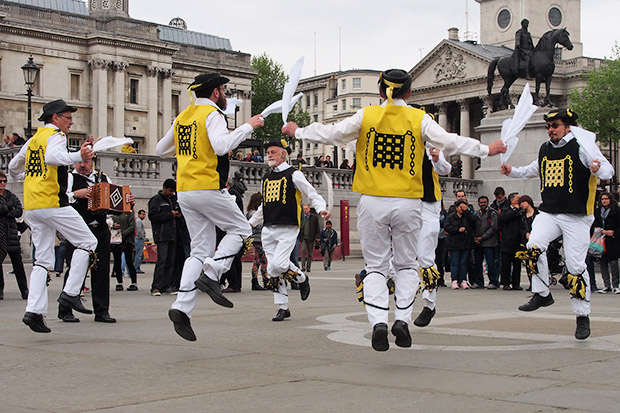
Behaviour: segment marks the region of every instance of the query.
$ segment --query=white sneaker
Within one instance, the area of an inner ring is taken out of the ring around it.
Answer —
[[[615,293],[613,294],[620,294],[620,288],[614,288],[613,292]]]
[[[454,289],[459,289],[458,281],[454,280],[453,282],[452,280],[451,288]]]
[[[463,280],[461,283],[460,288],[463,289],[468,289],[470,288],[467,281]]]

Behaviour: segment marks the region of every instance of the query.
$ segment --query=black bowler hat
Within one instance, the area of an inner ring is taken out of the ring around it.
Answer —
[[[221,76],[219,72],[213,72],[201,74],[195,77],[194,82],[189,85],[188,89],[195,90],[203,88],[214,88],[229,82],[228,78]]]
[[[291,149],[288,143],[285,139],[280,139],[278,140],[272,140],[268,142],[263,145],[265,149],[269,149],[268,148],[273,146],[280,147],[286,150],[288,154],[291,154]]]
[[[77,108],[70,106],[62,99],[59,99],[48,103],[43,106],[43,114],[38,117],[38,121],[46,122],[54,114],[58,114],[68,112],[73,112],[77,111]]]
[[[565,124],[571,125],[575,125],[578,118],[578,116],[575,112],[568,108],[564,109],[556,110],[550,112],[544,116],[544,120],[551,122],[558,119],[562,120]]]

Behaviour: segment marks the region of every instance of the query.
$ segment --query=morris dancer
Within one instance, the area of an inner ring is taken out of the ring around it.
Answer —
[[[595,144],[593,134],[576,127],[578,115],[569,109],[550,111],[544,118],[549,139],[540,146],[538,159],[523,167],[513,167],[508,164],[501,165],[501,171],[504,175],[516,178],[526,179],[540,176],[542,203],[539,208],[540,213],[533,222],[529,240],[526,246],[528,250],[516,254],[525,261],[528,274],[532,275],[532,297],[529,302],[518,307],[522,311],[534,311],[541,307],[552,305],[554,301],[549,289],[549,272],[546,253],[550,242],[562,235],[563,239],[570,290],[570,300],[573,311],[577,316],[575,338],[582,340],[590,336],[590,284],[585,262],[588,249],[594,208],[597,179],[610,179],[614,174],[613,168]]]
[[[35,259],[30,277],[30,287],[26,312],[22,320],[34,332],[51,333],[42,316],[48,312],[47,276],[54,266],[54,239],[56,230],[77,248],[72,257],[70,271],[64,287],[58,299],[59,303],[84,314],[93,314],[83,306],[79,294],[89,266],[89,259],[95,258],[94,251],[97,246],[97,240],[77,211],[69,205],[67,194],[67,184],[68,166],[93,159],[92,138],[82,144],[79,152],[68,153],[66,135],[73,124],[72,113],[78,110],[60,99],[44,104],[43,114],[37,119],[45,123],[22,148],[9,164],[9,174],[14,179],[20,179],[25,169],[24,190],[24,219],[30,227],[35,253]]]
[[[302,204],[301,199],[302,193],[308,200],[309,205],[317,210],[324,219],[330,218],[324,200],[307,180],[301,172],[287,163],[286,158],[291,152],[290,148],[285,139],[271,141],[266,144],[268,163],[271,168],[263,178],[262,192],[262,204],[249,221],[252,227],[263,221],[263,228],[261,236],[263,248],[267,257],[267,270],[270,276],[269,285],[274,292],[274,304],[278,306],[277,314],[271,321],[281,321],[291,316],[286,283],[294,281],[299,284],[301,299],[305,301],[310,293],[309,278],[289,259],[296,244],[299,231]]]
[[[186,340],[195,341],[196,337],[191,325],[190,318],[197,299],[197,288],[207,293],[215,303],[232,309],[233,305],[222,293],[220,287],[220,276],[229,270],[233,259],[243,246],[244,240],[252,233],[249,224],[235,203],[235,198],[225,189],[229,171],[228,152],[236,147],[256,129],[265,125],[261,116],[257,114],[232,132],[228,131],[225,117],[222,112],[227,106],[225,91],[229,79],[216,72],[198,75],[188,89],[195,92],[197,99],[178,116],[164,138],[157,144],[156,153],[160,156],[176,155],[178,167],[177,172],[177,186],[178,200],[187,222],[191,240],[191,254],[184,264],[178,295],[169,312],[169,318],[173,322],[175,331]],[[227,232],[215,251],[216,226]]]
[[[448,133],[422,110],[406,106],[406,101],[411,95],[411,78],[404,70],[392,69],[382,73],[379,79],[381,97],[387,100],[382,104],[363,108],[354,115],[332,126],[315,123],[302,129],[292,122],[286,123],[282,132],[295,138],[341,146],[357,138],[356,161],[356,172],[354,176],[353,190],[362,194],[357,208],[358,216],[358,228],[367,274],[364,280],[363,293],[369,321],[373,328],[372,347],[378,351],[388,351],[388,314],[389,296],[385,278],[389,276],[389,262],[393,253],[396,274],[395,287],[396,306],[394,323],[391,330],[396,337],[396,346],[411,347],[411,338],[408,327],[411,317],[412,307],[419,280],[417,270],[417,244],[422,221],[421,212],[423,208],[422,159],[424,155],[424,141],[428,141],[447,155],[460,153],[483,158],[505,151],[505,145],[499,140],[487,146],[476,140]],[[389,250],[393,242],[393,251]]]

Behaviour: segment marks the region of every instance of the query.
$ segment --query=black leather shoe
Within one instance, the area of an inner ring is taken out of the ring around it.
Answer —
[[[211,279],[205,274],[203,272],[200,277],[195,282],[196,287],[200,290],[208,294],[215,303],[224,307],[231,308],[233,307],[233,303],[226,298],[222,293],[219,282]]]
[[[30,312],[26,312],[22,320],[24,324],[30,327],[32,331],[40,333],[49,333],[52,331],[46,325],[42,315]]]
[[[546,297],[541,297],[538,293],[534,293],[532,297],[528,303],[521,305],[518,309],[522,311],[532,311],[536,310],[541,307],[551,306],[555,302],[550,292]]]
[[[396,320],[391,329],[392,334],[396,337],[395,344],[400,347],[404,347],[406,348],[411,347],[412,341],[408,326],[404,321],[400,320]]]
[[[272,321],[278,322],[276,321],[282,321],[286,318],[288,318],[292,315],[291,314],[289,309],[283,310],[285,309],[279,309],[275,317],[272,318]]]
[[[389,348],[388,335],[388,331],[387,324],[383,323],[378,323],[373,327],[372,340],[372,348],[377,351],[387,351]]]
[[[299,283],[299,288],[300,292],[301,300],[304,301],[308,299],[310,292],[309,276],[306,274],[306,279],[303,283]]]
[[[291,282],[291,289],[294,290],[299,290],[300,288],[299,284],[295,282]]]
[[[95,315],[94,320],[95,322],[112,323],[116,323],[117,320],[109,315],[110,314],[102,314],[100,315]]]
[[[418,326],[419,327],[424,327],[430,324],[431,321],[435,314],[435,309],[432,309],[432,310],[428,307],[424,307],[422,311],[419,315],[414,321],[414,325]]]
[[[93,312],[83,306],[81,299],[79,295],[73,297],[69,295],[63,291],[57,300],[58,302],[71,308],[81,313],[88,314],[92,314]]]
[[[189,317],[183,312],[179,310],[175,309],[169,309],[169,319],[173,322],[175,331],[178,335],[185,339],[189,341],[196,341],[196,337],[191,325]]]
[[[590,324],[588,316],[578,316],[576,320],[577,327],[575,333],[575,338],[581,340],[587,339],[590,335]]]
[[[71,323],[76,323],[80,322],[79,318],[75,317],[72,313],[67,313],[65,314],[60,315],[59,313],[58,318],[64,322]]]

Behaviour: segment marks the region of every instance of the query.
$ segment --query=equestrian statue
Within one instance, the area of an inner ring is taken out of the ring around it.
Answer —
[[[492,92],[496,66],[504,82],[500,95],[499,110],[513,108],[509,93],[510,86],[519,78],[528,79],[532,78],[536,80],[536,87],[534,97],[534,103],[539,106],[545,106],[554,107],[555,105],[550,99],[550,87],[553,73],[555,69],[554,54],[556,44],[560,44],[570,50],[574,49],[566,28],[550,30],[543,35],[533,50],[528,48],[527,36],[530,35],[527,31],[528,21],[524,19],[521,29],[517,32],[517,36],[515,52],[511,55],[494,59],[489,65],[487,83],[489,96]],[[539,101],[540,84],[544,82],[546,87],[546,97],[543,103]]]

